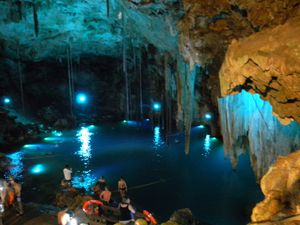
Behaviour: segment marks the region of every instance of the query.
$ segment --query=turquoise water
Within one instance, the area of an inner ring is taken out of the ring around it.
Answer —
[[[251,207],[263,198],[251,170],[247,156],[242,156],[236,172],[231,169],[229,159],[225,159],[221,143],[216,139],[206,134],[205,128],[195,127],[192,131],[191,152],[189,156],[185,156],[183,138],[179,135],[173,135],[168,146],[164,143],[160,128],[142,127],[133,122],[99,126],[86,126],[75,131],[61,132],[54,132],[45,138],[43,142],[26,145],[19,151],[10,155],[14,165],[9,172],[23,182],[23,201],[32,201],[44,203],[51,203],[55,197],[55,191],[59,189],[59,183],[63,177],[62,170],[65,164],[69,164],[73,168],[74,176],[74,186],[88,188],[102,175],[104,175],[111,190],[116,190],[119,177],[123,176],[126,180],[129,187],[129,195],[136,207],[150,211],[160,220],[166,220],[174,210],[182,208],[190,208],[195,216],[214,225],[240,225],[245,224],[249,221]]]

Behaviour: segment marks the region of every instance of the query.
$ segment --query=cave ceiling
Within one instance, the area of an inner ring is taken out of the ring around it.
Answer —
[[[137,46],[152,44],[164,51],[172,52],[177,50],[177,37],[176,22],[180,15],[177,1],[167,1],[161,3],[134,1],[98,0],[100,1],[88,0],[81,1],[77,0],[62,0],[32,1],[25,0],[7,1],[0,1],[0,42],[1,54],[6,57],[14,59],[19,57],[25,60],[39,61],[48,58],[62,58],[66,56],[66,49],[71,47],[73,56],[88,55],[96,55],[118,57],[122,56],[122,45],[125,38],[126,44],[130,43]]]
[[[299,15],[299,0],[213,0],[209,1],[189,0],[168,0],[164,1],[144,0],[86,0],[82,1],[76,0],[1,0],[0,5],[0,40],[1,54],[15,59],[19,54],[21,58],[36,61],[48,58],[61,58],[66,56],[66,47],[71,46],[73,55],[78,56],[82,54],[120,57],[122,53],[122,43],[125,39],[135,45],[143,45],[152,44],[162,51],[166,51],[173,54],[179,50],[191,67],[195,64],[207,64],[214,60],[221,61],[228,45],[233,39],[239,39],[250,35],[263,29],[283,24],[288,18]]]

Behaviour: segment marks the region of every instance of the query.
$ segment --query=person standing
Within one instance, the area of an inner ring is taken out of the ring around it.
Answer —
[[[12,190],[15,196],[15,200],[13,204],[13,205],[17,212],[17,215],[22,215],[24,214],[23,207],[21,200],[21,184],[17,183],[12,176],[10,176],[8,182],[8,188]]]
[[[130,203],[130,199],[128,198],[123,198],[122,202],[119,204],[120,214],[120,219],[119,223],[123,224],[127,224],[133,221],[134,216],[132,215],[136,212],[135,210]]]
[[[104,177],[105,176],[101,176],[99,179],[99,186],[101,191],[104,191],[106,186],[106,181]]]
[[[122,176],[121,176],[119,181],[118,182],[118,189],[121,196],[122,199],[126,194],[127,190],[127,186],[126,182]]]
[[[64,170],[63,168],[64,179],[65,183],[69,186],[71,186],[72,172],[72,168],[69,167],[69,165],[65,165]]]

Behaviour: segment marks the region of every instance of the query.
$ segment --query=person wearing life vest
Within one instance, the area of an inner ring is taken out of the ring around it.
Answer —
[[[120,204],[119,203],[120,214],[120,218],[119,223],[123,224],[127,224],[133,221],[133,216],[134,218],[133,213],[134,215],[136,211],[135,210],[130,203],[130,199],[128,198],[123,198]]]
[[[17,183],[12,176],[10,176],[8,182],[8,189],[9,189],[14,193],[15,199],[13,205],[17,212],[17,215],[22,215],[24,214],[23,207],[21,200],[21,184]]]
[[[127,190],[127,185],[123,177],[121,176],[119,181],[118,182],[118,189],[120,194],[122,198],[125,197]]]
[[[106,186],[104,191],[102,191],[100,195],[100,199],[106,204],[109,204],[111,200],[111,194],[112,194],[109,190],[107,186]]]

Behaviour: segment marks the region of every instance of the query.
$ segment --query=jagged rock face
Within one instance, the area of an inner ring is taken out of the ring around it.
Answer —
[[[261,185],[262,191],[265,196],[264,200],[255,206],[251,218],[253,224],[264,222],[266,222],[262,224],[267,224],[271,225],[274,224],[281,225],[286,224],[284,225],[298,224],[297,221],[300,222],[298,217],[292,217],[300,214],[300,150],[291,154],[286,157],[279,157],[275,164],[274,164],[264,176],[261,181]]]
[[[264,99],[270,102],[273,107],[273,111],[282,119],[293,119],[300,123],[300,41],[300,16],[281,26],[260,32],[242,40],[233,42],[230,46],[227,52],[226,57],[220,72],[221,93],[223,96],[237,93],[243,88],[255,93],[259,93]]]
[[[287,19],[300,14],[299,0],[267,0],[263,1],[259,0],[250,1],[240,0],[214,0],[210,1],[184,0],[184,9],[186,13],[183,19],[179,22],[180,38],[179,47],[185,59],[190,65],[199,64],[201,65],[212,61],[225,51],[231,40],[249,36],[253,33],[261,30],[267,27],[272,27],[284,23]]]

